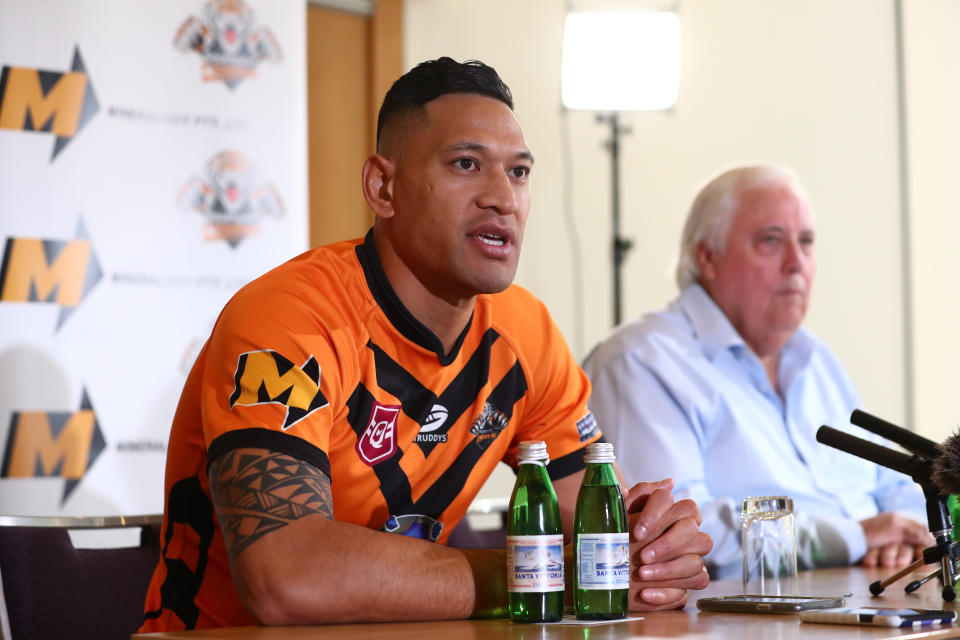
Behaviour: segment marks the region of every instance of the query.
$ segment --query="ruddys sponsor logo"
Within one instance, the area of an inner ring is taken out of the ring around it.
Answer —
[[[66,482],[61,501],[61,506],[68,499],[90,468],[106,447],[105,441],[92,405],[84,389],[79,410],[72,412],[13,411],[0,477],[7,478],[63,478]]]
[[[5,242],[0,271],[0,303],[30,303],[53,304],[61,307],[56,329],[61,326],[101,279],[103,274],[92,244],[88,237],[82,221],[79,221],[74,239],[69,240],[22,237],[8,237]]]
[[[445,424],[448,417],[448,412],[447,408],[439,404],[434,404],[427,414],[422,423],[415,440],[416,443],[447,443],[447,432],[435,433]]]
[[[303,365],[297,366],[280,354],[270,349],[240,354],[235,374],[235,388],[229,398],[230,408],[236,405],[247,406],[266,404],[280,404],[286,409],[281,429],[286,430],[313,412],[329,405],[320,388],[320,366],[312,355]]]
[[[195,52],[203,58],[202,79],[207,82],[223,82],[232,89],[245,79],[255,77],[257,65],[263,61],[278,62],[283,58],[279,42],[269,28],[256,25],[255,14],[243,0],[210,0],[203,8],[202,17],[191,16],[186,19],[177,31],[174,40],[175,49],[185,52]]]
[[[51,158],[52,162],[57,156],[99,110],[99,104],[78,47],[74,47],[72,66],[69,71],[47,70],[26,67],[4,66],[0,72],[0,129],[37,133],[55,136]]]
[[[279,192],[270,182],[258,180],[256,166],[244,155],[236,151],[226,150],[216,154],[207,161],[203,176],[192,177],[183,185],[177,199],[179,207],[199,213],[205,221],[204,238],[208,241],[226,241],[233,249],[245,238],[259,233],[261,221],[266,217],[281,217],[285,212],[285,206]]]

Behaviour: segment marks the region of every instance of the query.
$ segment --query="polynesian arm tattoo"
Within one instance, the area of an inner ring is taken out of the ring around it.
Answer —
[[[211,463],[208,471],[212,496],[228,550],[233,558],[262,536],[308,515],[319,514],[329,519],[334,518],[330,479],[314,466],[290,455],[260,448],[245,448],[225,453]]]

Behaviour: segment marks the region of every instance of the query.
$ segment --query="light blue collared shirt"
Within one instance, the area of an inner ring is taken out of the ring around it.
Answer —
[[[705,559],[715,578],[735,575],[741,567],[739,504],[747,496],[784,495],[792,497],[796,511],[800,568],[849,564],[860,560],[868,549],[860,521],[884,511],[902,511],[925,523],[924,501],[920,489],[909,477],[816,442],[815,433],[822,423],[878,443],[883,441],[848,422],[852,410],[860,406],[859,397],[839,362],[823,342],[802,328],[796,331],[781,351],[778,376],[783,397],[772,387],[762,364],[700,284],[687,286],[665,311],[650,314],[620,328],[590,354],[583,367],[594,385],[590,406],[607,440],[615,444],[618,462],[630,486],[639,481],[674,477],[676,499],[691,498],[698,503],[704,518],[702,529],[713,537],[714,549]]]

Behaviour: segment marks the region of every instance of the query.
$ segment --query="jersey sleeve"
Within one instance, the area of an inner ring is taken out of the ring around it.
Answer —
[[[208,462],[229,450],[247,447],[265,448],[286,453],[309,462],[329,475],[328,452],[331,428],[339,407],[344,405],[341,381],[345,373],[341,349],[336,348],[337,337],[296,287],[272,287],[255,283],[234,297],[220,316],[208,344],[202,387],[201,412],[204,438],[209,448]]]
[[[527,312],[516,314],[524,319],[523,326],[519,328],[517,345],[528,381],[528,393],[525,403],[522,421],[504,458],[506,463],[516,468],[516,455],[520,441],[527,440],[542,440],[546,442],[550,461],[547,468],[553,481],[584,469],[582,450],[591,442],[599,440],[602,434],[587,405],[590,394],[590,382],[575,360],[564,338],[541,302],[525,291],[526,297],[525,306],[531,307]]]

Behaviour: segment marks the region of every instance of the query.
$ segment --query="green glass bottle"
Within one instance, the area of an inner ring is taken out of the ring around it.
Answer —
[[[562,617],[564,597],[563,539],[560,513],[557,498],[546,470],[548,458],[545,443],[541,441],[526,441],[519,444],[517,480],[510,499],[506,553],[510,621],[527,623],[559,621]]]
[[[576,617],[583,620],[624,618],[628,610],[629,576],[629,534],[624,501],[613,465],[615,458],[612,444],[600,442],[588,445],[585,456],[586,470],[576,502],[574,524],[574,594]]]

